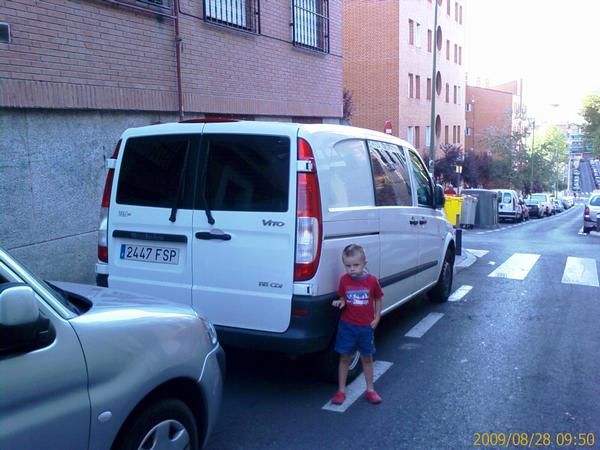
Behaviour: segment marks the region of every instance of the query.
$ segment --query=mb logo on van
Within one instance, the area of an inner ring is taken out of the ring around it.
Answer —
[[[262,219],[263,226],[276,227],[282,227],[286,224],[282,221],[274,221],[270,219],[268,220]]]

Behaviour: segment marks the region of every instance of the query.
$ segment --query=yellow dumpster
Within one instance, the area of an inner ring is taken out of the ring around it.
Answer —
[[[444,210],[449,221],[453,226],[457,226],[457,224],[460,224],[460,217],[462,205],[463,198],[461,197],[450,195],[445,195],[445,201]],[[457,222],[457,215],[459,216]]]

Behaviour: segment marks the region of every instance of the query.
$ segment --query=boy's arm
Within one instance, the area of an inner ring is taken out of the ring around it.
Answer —
[[[371,322],[371,326],[374,330],[376,328],[379,322],[381,317],[382,303],[382,299],[380,298],[375,298],[374,301],[374,319],[372,323]]]
[[[338,298],[340,299],[335,300],[332,302],[332,306],[337,307],[340,309],[342,309],[345,305],[345,298],[343,297]]]

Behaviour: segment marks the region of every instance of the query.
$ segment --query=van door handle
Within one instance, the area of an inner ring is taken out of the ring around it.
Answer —
[[[423,225],[427,223],[427,220],[424,218],[422,218],[418,221],[419,225]]]
[[[208,240],[217,239],[227,241],[231,240],[231,235],[226,233],[221,233],[201,232],[197,232],[195,235],[197,239]]]
[[[413,217],[412,216],[410,221],[409,219],[409,224],[412,225],[417,225],[419,222]]]

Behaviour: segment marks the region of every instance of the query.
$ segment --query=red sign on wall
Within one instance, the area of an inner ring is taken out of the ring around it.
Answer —
[[[391,120],[386,120],[384,126],[384,132],[391,135],[393,131],[392,128],[392,124]]]

